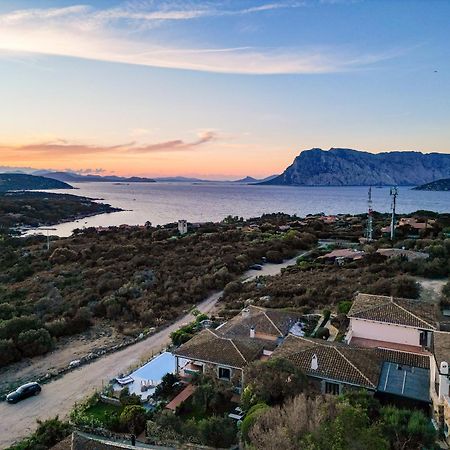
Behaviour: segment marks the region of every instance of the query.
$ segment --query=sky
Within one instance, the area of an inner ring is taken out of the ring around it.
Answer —
[[[303,149],[341,147],[377,152],[397,150],[450,153],[450,2],[437,0],[360,0],[218,0],[214,1],[116,0],[8,0],[0,3],[0,166],[77,171],[83,173],[149,176],[185,175],[216,179],[246,176],[262,177],[282,172]]]

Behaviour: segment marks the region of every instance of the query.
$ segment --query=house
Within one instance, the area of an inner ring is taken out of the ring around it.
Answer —
[[[342,249],[336,249],[318,258],[319,259],[330,260],[334,261],[340,265],[346,261],[350,261],[361,260],[365,256],[365,252],[350,248],[346,248]]]
[[[449,370],[450,356],[450,333],[437,331],[433,337],[433,355],[431,359],[431,374],[430,391],[433,404],[433,418],[437,426],[442,429],[449,444],[450,444],[450,374]]]
[[[200,332],[187,342],[183,344],[172,353],[176,359],[176,372],[183,380],[188,380],[197,375],[202,374],[207,374],[219,379],[219,380],[231,382],[239,390],[242,386],[244,381],[243,376],[243,369],[250,363],[260,358],[263,354],[266,345],[262,340],[248,336],[248,337],[229,338],[218,335],[214,330],[206,329]]]
[[[429,256],[429,254],[424,252],[419,252],[410,250],[395,248],[382,248],[384,249],[379,249],[375,252],[387,258],[400,257],[405,258],[409,261],[420,259],[427,259]]]
[[[349,346],[344,343],[323,341],[318,339],[307,338],[290,335],[284,341],[273,353],[271,357],[283,357],[290,361],[307,376],[313,386],[322,393],[337,395],[347,390],[358,389],[362,388],[377,395],[392,398],[400,398],[418,403],[427,404],[431,401],[428,385],[430,371],[429,356],[402,352],[393,350],[373,348],[361,348]]]
[[[415,237],[421,233],[422,233],[433,228],[435,224],[435,220],[427,220],[424,222],[419,221],[415,218],[400,218],[398,224],[394,226],[397,229],[403,229],[408,230],[411,237]],[[391,230],[391,225],[381,228],[381,232],[386,235],[390,234]]]
[[[382,347],[418,353],[429,350],[432,342],[432,333],[438,329],[434,305],[416,300],[359,293],[355,299],[347,316],[350,320],[349,328],[345,339],[348,344],[365,347]]]
[[[267,341],[279,341],[286,336],[294,325],[299,322],[301,315],[297,312],[259,307],[260,306],[250,305],[242,310],[240,313],[218,328],[216,332],[222,336],[227,337],[246,337],[250,336]]]
[[[176,359],[176,371],[182,378],[187,379],[201,373],[208,373],[223,381],[229,381],[239,390],[243,384],[243,369],[251,362],[261,359],[266,359],[300,319],[300,314],[293,312],[264,308],[252,305],[242,310],[242,312],[214,330],[206,329],[197,334],[190,340],[172,352]]]

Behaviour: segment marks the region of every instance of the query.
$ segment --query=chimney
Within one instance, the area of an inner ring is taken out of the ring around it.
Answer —
[[[253,325],[250,329],[250,338],[255,338],[255,328]]]
[[[246,308],[242,310],[242,314],[243,318],[248,318],[250,315],[250,310],[247,308]]]
[[[318,359],[316,354],[315,353],[312,357],[311,364],[311,370],[317,370],[318,368]]]
[[[443,361],[440,363],[439,374],[439,398],[442,399],[446,396],[449,395],[450,384],[449,375],[449,367],[448,362]]]

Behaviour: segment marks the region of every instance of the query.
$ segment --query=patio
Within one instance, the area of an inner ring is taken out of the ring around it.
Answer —
[[[165,374],[175,372],[175,357],[169,352],[164,352],[151,360],[144,365],[125,377],[115,379],[113,386],[114,392],[119,392],[126,387],[129,389],[130,394],[135,394],[141,397],[142,401],[147,401],[153,394],[157,386],[161,381]]]

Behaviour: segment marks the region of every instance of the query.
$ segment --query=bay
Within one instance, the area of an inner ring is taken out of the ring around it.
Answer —
[[[318,187],[262,186],[215,182],[207,183],[179,183],[169,182],[120,184],[101,182],[73,183],[77,190],[59,190],[50,192],[71,194],[95,198],[126,211],[97,215],[76,221],[63,223],[55,226],[51,234],[62,236],[69,236],[75,228],[128,225],[141,225],[149,220],[154,226],[186,219],[191,222],[219,221],[228,215],[239,216],[246,218],[259,216],[265,213],[282,212],[303,216],[322,212],[326,214],[350,213],[355,214],[367,212],[367,197],[368,187],[358,186],[334,187]],[[407,213],[422,209],[438,212],[450,212],[450,192],[416,191],[409,187],[400,187],[397,202],[397,212]],[[391,200],[389,193],[389,187],[372,188],[373,210],[381,212],[390,212]],[[34,233],[40,230],[32,230],[27,234]]]

